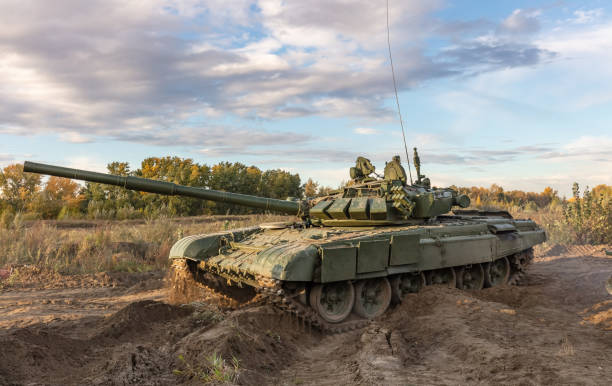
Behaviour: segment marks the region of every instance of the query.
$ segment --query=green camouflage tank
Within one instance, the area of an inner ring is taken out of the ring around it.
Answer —
[[[420,161],[415,149],[416,182],[409,182],[397,156],[387,163],[382,177],[377,175],[374,167],[367,158],[359,157],[350,172],[351,182],[346,186],[325,196],[303,200],[280,200],[178,185],[172,183],[129,176],[118,176],[28,162],[23,165],[25,171],[114,185],[134,190],[169,195],[178,195],[253,207],[297,216],[293,222],[267,224],[215,233],[188,236],[175,243],[170,252],[174,270],[214,290],[241,297],[262,293],[279,308],[325,330],[343,330],[383,314],[393,302],[400,302],[406,294],[417,292],[425,285],[441,284],[468,290],[477,290],[516,281],[533,258],[533,246],[546,240],[546,234],[534,221],[514,218],[505,211],[464,210],[471,204],[469,198],[451,189],[430,187],[430,180],[420,173]]]

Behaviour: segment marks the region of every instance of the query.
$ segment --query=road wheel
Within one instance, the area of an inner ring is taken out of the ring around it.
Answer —
[[[355,285],[355,303],[352,310],[358,315],[367,319],[372,319],[383,314],[390,305],[392,294],[391,286],[387,278],[377,278],[358,281]]]
[[[506,284],[509,278],[510,272],[510,264],[507,258],[503,257],[487,264],[487,268],[485,270],[485,285],[488,287],[498,286],[499,285]]]
[[[429,271],[426,274],[427,281],[427,285],[446,285],[450,288],[455,288],[457,283],[455,270],[451,267],[445,268]]]
[[[394,276],[390,281],[392,291],[393,301],[398,304],[406,294],[419,292],[426,284],[426,280],[425,275],[421,272],[417,273],[407,273]]]
[[[457,270],[457,288],[468,290],[479,290],[483,288],[485,280],[485,273],[483,268],[481,264],[475,264],[468,267],[462,267]]]
[[[355,291],[352,283],[348,281],[343,282],[329,283],[316,285],[311,289],[309,298],[311,307],[326,321],[332,323],[338,323],[344,320],[350,313],[353,307],[355,296]]]

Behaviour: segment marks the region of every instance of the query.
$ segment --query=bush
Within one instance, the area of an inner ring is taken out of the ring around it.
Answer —
[[[582,197],[580,195],[580,189],[578,183],[574,183],[573,190],[573,197],[571,201],[566,204],[564,211],[564,217],[572,232],[576,243],[583,244],[597,244],[612,243],[612,197],[608,196],[605,192],[595,195],[586,188]]]

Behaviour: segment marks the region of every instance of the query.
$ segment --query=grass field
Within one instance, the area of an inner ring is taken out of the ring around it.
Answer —
[[[182,237],[194,234],[212,233],[226,229],[240,228],[266,222],[285,221],[294,217],[270,215],[236,215],[232,216],[205,216],[182,218],[162,218],[154,220],[137,220],[115,221],[90,220],[46,221],[42,220],[25,222],[17,217],[10,228],[0,229],[0,267],[23,264],[31,264],[52,269],[62,273],[89,273],[103,271],[125,271],[132,272],[165,269],[168,265],[168,254],[172,245]]]

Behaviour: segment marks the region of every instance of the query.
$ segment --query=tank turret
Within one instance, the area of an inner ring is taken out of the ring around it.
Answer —
[[[449,212],[453,206],[469,207],[469,198],[451,189],[432,189],[419,185],[408,185],[405,180],[405,174],[397,156],[386,166],[384,178],[371,176],[375,169],[367,158],[358,157],[356,167],[351,169],[352,181],[347,186],[333,194],[308,201],[282,200],[180,185],[169,182],[130,176],[120,176],[25,161],[24,171],[118,186],[131,190],[168,195],[184,196],[257,208],[299,216],[315,225],[336,226],[360,226],[393,225],[422,222],[427,219]]]

